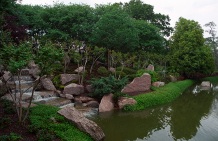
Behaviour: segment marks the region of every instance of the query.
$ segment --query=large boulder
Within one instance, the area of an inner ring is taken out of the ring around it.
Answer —
[[[126,105],[133,105],[137,103],[135,99],[126,97],[121,97],[118,99],[118,103],[119,109],[124,109],[122,108]]]
[[[210,81],[204,81],[201,83],[201,87],[210,87],[211,86]]]
[[[86,103],[84,103],[84,106],[94,108],[99,108],[99,102],[97,101],[90,101]]]
[[[63,74],[59,75],[61,76],[61,81],[62,85],[66,85],[65,84],[74,80],[77,80],[75,81],[79,80],[79,75],[77,74]]]
[[[135,78],[131,83],[126,85],[122,90],[121,92],[124,93],[131,95],[137,93],[144,92],[150,90],[151,84],[151,76],[147,73],[144,74],[140,77]]]
[[[153,81],[152,86],[157,87],[161,87],[165,85],[165,82],[156,81],[158,82],[154,82]]]
[[[79,95],[84,93],[84,86],[73,83],[70,84],[64,87],[64,89],[63,93],[66,94]]]
[[[71,106],[67,106],[57,112],[62,115],[66,118],[72,122],[82,131],[87,133],[96,141],[101,141],[105,138],[105,134],[104,134],[102,129],[94,122],[88,119],[81,113],[73,107]]]
[[[56,91],[56,89],[53,83],[50,78],[42,78],[41,81],[41,83],[44,89],[52,91]]]
[[[112,111],[114,109],[113,94],[111,94],[103,96],[103,98],[101,100],[99,107],[99,112],[105,112]]]

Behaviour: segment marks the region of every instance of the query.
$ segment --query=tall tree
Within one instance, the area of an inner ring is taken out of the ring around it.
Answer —
[[[171,50],[172,55],[170,61],[172,69],[173,69],[178,72],[182,75],[186,77],[193,77],[197,74],[200,73],[204,74],[208,74],[214,71],[214,62],[210,49],[206,46],[204,46],[203,30],[200,25],[196,22],[192,20],[188,20],[184,18],[180,18],[176,25],[174,33],[172,37]]]
[[[212,49],[215,60],[216,70],[218,67],[218,53],[217,55],[218,51],[217,53],[218,42],[218,38],[216,34],[216,25],[213,21],[211,22],[210,22],[206,24],[205,23],[205,27],[209,28],[205,31],[208,32],[210,36],[206,38],[206,44]]]

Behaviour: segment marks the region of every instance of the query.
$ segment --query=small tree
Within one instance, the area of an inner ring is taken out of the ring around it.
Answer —
[[[21,70],[26,67],[28,63],[31,59],[32,58],[30,44],[21,44],[18,46],[16,46],[11,44],[9,45],[4,45],[1,52],[0,53],[0,61],[4,66],[5,69],[11,72],[13,78],[16,74],[18,77],[18,82],[19,96],[17,99],[17,95],[16,90],[14,96],[13,94],[10,87],[7,82],[10,80],[5,80],[5,83],[9,93],[12,99],[15,104],[15,106],[17,113],[19,121],[20,122],[24,121],[23,116],[24,112],[22,108],[22,97],[24,92],[21,89],[21,80],[20,78],[21,74]],[[15,78],[14,80],[15,90],[16,88]]]

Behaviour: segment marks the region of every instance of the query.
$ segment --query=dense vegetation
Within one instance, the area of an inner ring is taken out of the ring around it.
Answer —
[[[129,111],[133,111],[142,110],[148,107],[155,106],[168,103],[173,101],[174,100],[179,96],[189,87],[195,82],[191,80],[183,80],[185,81],[173,82],[172,82],[163,87],[157,88],[153,92],[145,94],[141,94],[141,95],[134,96],[134,98],[137,102],[137,104],[125,107],[124,110]]]

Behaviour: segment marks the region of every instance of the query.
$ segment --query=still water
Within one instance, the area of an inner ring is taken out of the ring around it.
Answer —
[[[218,141],[218,84],[214,84],[210,89],[203,90],[196,84],[184,92],[178,99],[173,102],[169,104],[147,109],[142,111],[134,112],[125,112],[117,111],[105,113],[99,115],[94,117],[94,121],[103,129],[106,136],[105,141],[175,141],[173,140],[182,141]]]

